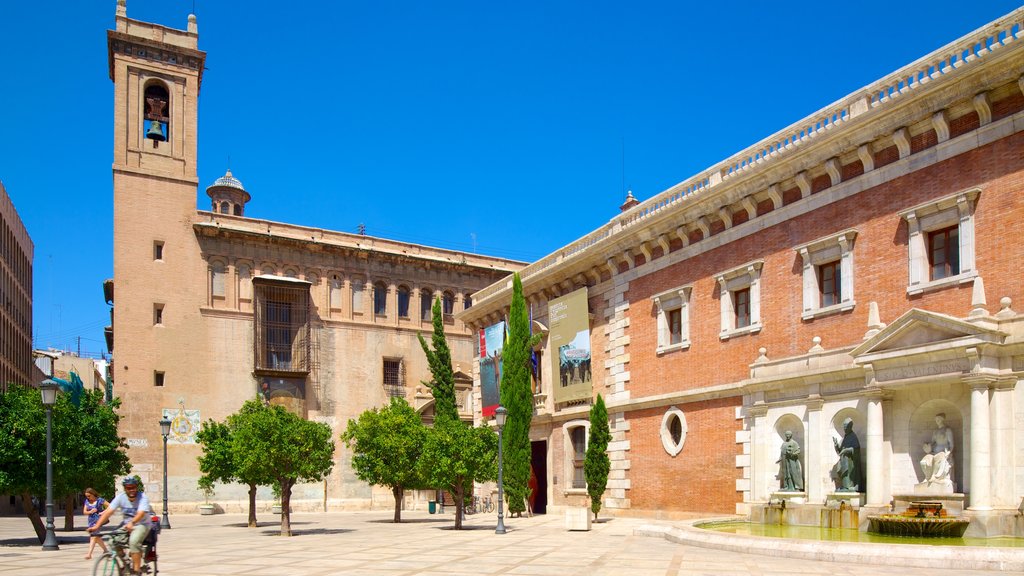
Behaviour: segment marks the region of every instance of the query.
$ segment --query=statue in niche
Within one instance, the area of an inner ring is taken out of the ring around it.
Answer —
[[[800,445],[796,441],[792,439],[793,435],[792,431],[788,430],[785,433],[785,441],[782,445],[780,451],[780,458],[776,461],[780,466],[779,471],[780,487],[782,491],[802,492],[804,488],[802,469],[799,457],[801,453]]]
[[[833,470],[836,486],[836,492],[861,492],[863,488],[862,476],[863,472],[859,439],[853,431],[853,422],[851,418],[846,418],[843,423],[844,435],[841,443],[833,437],[834,447],[839,459]]]
[[[938,413],[935,417],[936,428],[932,432],[930,440],[924,443],[923,448],[925,454],[920,462],[924,476],[924,481],[917,487],[953,493],[952,472],[953,459],[952,452],[954,445],[953,432],[945,423],[945,413]]]

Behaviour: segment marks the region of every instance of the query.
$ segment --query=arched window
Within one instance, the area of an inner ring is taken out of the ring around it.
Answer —
[[[464,296],[464,309],[468,309],[472,307],[472,300],[471,296],[467,294],[467,295]]]
[[[236,204],[234,207],[233,211],[233,215],[240,216],[242,215],[242,208],[240,204]]]
[[[213,298],[225,298],[225,278],[226,276],[224,263],[219,262],[213,262],[210,264],[211,284],[211,290]]]
[[[162,82],[154,80],[147,84],[144,91],[143,137],[152,141],[154,149],[160,143],[170,139],[170,129],[169,120],[170,116],[169,95],[166,87]]]
[[[388,290],[387,285],[382,282],[376,282],[373,286],[374,315],[385,315],[387,312],[387,292]]]
[[[230,208],[229,203],[225,201],[220,203],[220,207],[219,212],[223,214],[229,214],[230,212]]]
[[[442,303],[442,310],[443,314],[447,315],[451,315],[454,313],[454,309],[455,297],[453,293],[449,291],[445,291],[443,294]]]
[[[431,322],[432,316],[433,294],[431,289],[425,287],[420,290],[421,321]]]
[[[365,289],[363,279],[353,279],[351,283],[352,299],[352,310],[354,314],[363,314],[364,310],[363,295]]]
[[[252,294],[252,275],[250,267],[245,264],[237,266],[238,290],[239,298],[243,300],[251,300]]]
[[[343,285],[341,280],[338,275],[335,274],[330,276],[329,289],[329,305],[331,309],[340,310],[342,307],[342,289]]]
[[[409,318],[409,308],[411,292],[407,286],[402,285],[397,288],[397,298],[398,314],[400,318]]]

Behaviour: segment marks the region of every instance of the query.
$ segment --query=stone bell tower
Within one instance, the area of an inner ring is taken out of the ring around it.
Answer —
[[[159,463],[161,407],[173,407],[181,390],[172,385],[186,380],[182,366],[189,352],[186,335],[194,330],[196,311],[202,303],[202,290],[182,290],[182,279],[204,278],[205,269],[191,224],[196,219],[198,99],[206,54],[198,49],[198,29],[195,16],[189,14],[186,31],[129,19],[125,0],[117,0],[115,30],[107,30],[109,75],[114,85],[113,192],[114,224],[113,357],[111,372],[115,394],[122,399],[121,434],[129,439],[131,461]]]

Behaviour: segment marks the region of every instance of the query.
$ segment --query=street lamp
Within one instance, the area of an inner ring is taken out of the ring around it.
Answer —
[[[54,532],[53,515],[53,489],[52,466],[52,409],[55,403],[58,389],[58,385],[53,379],[46,379],[39,386],[43,404],[46,412],[46,530],[42,550],[48,551],[60,549]]]
[[[165,416],[159,422],[162,438],[163,436],[163,513],[160,524],[161,529],[166,528],[171,528],[168,517],[168,498],[167,453],[167,443],[171,425],[171,421]]]
[[[495,534],[505,534],[506,530],[503,519],[503,428],[506,420],[507,410],[500,404],[495,413],[495,418],[498,430],[498,519]]]

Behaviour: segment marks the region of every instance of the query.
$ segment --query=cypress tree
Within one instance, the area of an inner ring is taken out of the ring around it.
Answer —
[[[502,375],[500,389],[501,402],[508,412],[503,434],[503,482],[508,501],[509,513],[521,514],[526,508],[526,502],[529,496],[529,483],[531,459],[531,446],[529,435],[534,406],[531,382],[531,350],[539,335],[531,339],[529,321],[523,294],[521,280],[517,272],[513,278],[513,291],[508,321],[508,333],[502,355]]]
[[[584,469],[588,493],[591,500],[591,508],[595,521],[601,506],[601,498],[606,488],[610,469],[610,459],[607,453],[607,448],[611,438],[607,411],[602,397],[599,393],[596,400],[590,411],[590,434],[584,462]]]
[[[445,336],[440,298],[435,298],[432,311],[433,332],[431,342],[433,349],[432,351],[421,334],[417,337],[427,357],[432,377],[432,382],[426,384],[430,387],[435,404],[435,421],[446,419],[453,421],[459,421],[458,410],[455,397],[454,378],[450,351]]]

